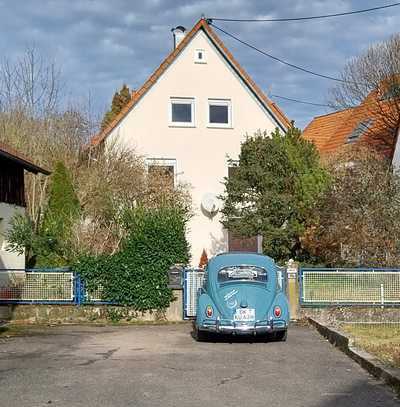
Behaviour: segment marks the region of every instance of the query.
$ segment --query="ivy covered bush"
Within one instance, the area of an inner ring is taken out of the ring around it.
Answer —
[[[103,299],[123,305],[129,305],[138,311],[155,310],[162,310],[169,306],[172,299],[172,293],[168,286],[168,270],[173,264],[180,263],[186,264],[189,260],[189,246],[185,236],[186,225],[188,218],[186,211],[176,207],[147,208],[140,207],[127,211],[124,216],[124,226],[127,232],[120,251],[114,255],[82,256],[73,267],[82,277],[89,291],[94,290],[101,286]]]

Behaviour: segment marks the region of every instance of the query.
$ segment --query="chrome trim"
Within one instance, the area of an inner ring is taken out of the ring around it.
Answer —
[[[216,320],[209,320],[199,326],[199,330],[218,333],[239,334],[253,334],[272,333],[286,330],[289,327],[285,320],[258,321],[251,323],[246,323],[229,320],[222,320],[218,319]]]

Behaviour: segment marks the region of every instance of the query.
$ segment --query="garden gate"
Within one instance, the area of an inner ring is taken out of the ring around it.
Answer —
[[[185,269],[184,272],[184,318],[187,319],[193,318],[196,316],[197,300],[197,295],[198,289],[202,286],[205,272],[201,269]]]

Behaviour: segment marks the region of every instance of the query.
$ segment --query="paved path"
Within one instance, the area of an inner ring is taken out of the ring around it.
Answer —
[[[67,407],[188,406],[210,407],[215,406],[340,407],[399,406],[391,390],[373,379],[356,364],[334,348],[309,327],[291,327],[287,343],[237,342],[197,343],[190,337],[190,325],[161,326],[93,327],[69,326],[50,328],[30,336],[6,339],[0,339],[0,407],[9,407],[63,406]]]

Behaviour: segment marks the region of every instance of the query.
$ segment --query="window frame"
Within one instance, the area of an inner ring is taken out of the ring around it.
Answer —
[[[177,183],[177,160],[173,158],[156,158],[150,157],[145,159],[145,163],[146,171],[148,174],[150,166],[151,167],[173,167],[173,184],[174,188],[176,187]]]
[[[231,99],[223,98],[209,98],[207,101],[207,127],[210,128],[221,128],[232,129],[233,127],[233,114],[232,103]],[[228,110],[228,123],[211,123],[210,120],[210,112],[211,106],[227,106]]]
[[[221,267],[218,271],[217,276],[217,282],[221,285],[239,283],[254,283],[266,285],[270,282],[269,273],[266,267],[243,264],[238,265],[233,266],[233,265]],[[220,280],[220,272],[226,269],[233,268],[235,267],[241,269],[258,269],[257,272],[262,271],[265,276],[265,280],[257,280],[246,278],[229,279],[225,280]]]
[[[358,142],[360,139],[362,137],[370,130],[374,123],[374,119],[373,119],[369,117],[367,119],[361,120],[351,132],[348,136],[345,144],[352,144]]]
[[[170,97],[169,102],[169,126],[172,127],[196,127],[195,116],[195,98],[193,97]],[[186,104],[191,106],[191,122],[174,122],[172,119],[172,114],[173,104]]]

